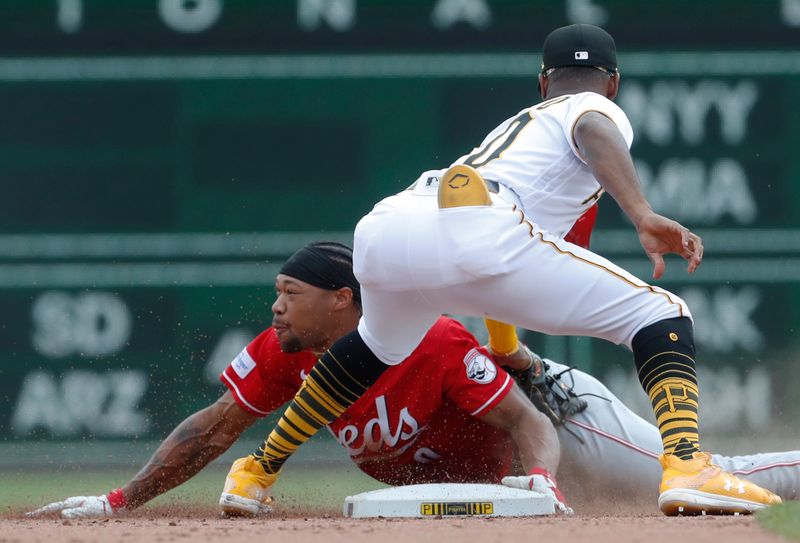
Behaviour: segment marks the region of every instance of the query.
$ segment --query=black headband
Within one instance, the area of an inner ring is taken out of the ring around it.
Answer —
[[[285,262],[279,273],[295,278],[316,287],[328,290],[337,290],[344,287],[350,288],[356,303],[360,306],[360,286],[353,273],[352,264],[335,259],[338,253],[326,251],[324,247],[306,246],[296,252]]]

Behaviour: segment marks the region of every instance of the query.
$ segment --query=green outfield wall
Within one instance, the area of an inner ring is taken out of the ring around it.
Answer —
[[[154,2],[63,0],[54,2],[3,2],[0,12],[0,310],[0,439],[11,444],[38,441],[159,439],[188,414],[221,394],[217,375],[252,337],[270,324],[274,276],[284,258],[307,241],[330,239],[349,242],[354,225],[377,199],[407,187],[423,169],[443,167],[471,149],[498,123],[537,100],[538,48],[548,29],[576,20],[602,23],[617,37],[623,81],[618,103],[630,116],[636,135],[632,150],[644,187],[655,208],[697,230],[706,240],[706,263],[690,278],[676,258],[659,284],[684,296],[696,316],[705,430],[720,434],[797,433],[796,383],[800,380],[797,333],[800,322],[800,32],[800,1],[749,2],[529,1],[435,0],[406,2],[339,0],[263,2],[208,0]],[[649,411],[623,349],[587,339],[526,336],[535,349],[605,377],[619,395],[645,413]],[[610,197],[605,197],[592,248],[646,279],[651,268],[632,230]]]

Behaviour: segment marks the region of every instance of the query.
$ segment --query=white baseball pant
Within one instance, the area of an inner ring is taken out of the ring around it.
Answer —
[[[573,335],[597,337],[630,347],[631,340],[640,329],[664,319],[690,315],[685,303],[675,295],[648,284],[596,254],[544,232],[517,207],[492,194],[493,205],[438,209],[435,184],[419,184],[416,188],[382,200],[356,227],[354,239],[354,272],[361,285],[363,313],[358,329],[367,346],[386,364],[398,364],[413,351],[442,312],[473,316],[485,316],[551,335]]]

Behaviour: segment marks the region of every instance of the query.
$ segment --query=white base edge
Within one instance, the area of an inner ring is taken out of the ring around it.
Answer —
[[[478,484],[424,484],[397,487],[367,492],[347,497],[344,502],[343,509],[344,516],[354,518],[436,518],[459,517],[514,517],[548,515],[553,515],[556,511],[555,503],[552,497],[536,492],[505,487],[500,485]]]

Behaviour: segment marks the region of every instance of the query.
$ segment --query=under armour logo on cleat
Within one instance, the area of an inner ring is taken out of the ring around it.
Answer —
[[[726,479],[724,487],[726,491],[731,491],[734,484],[737,484],[738,486],[737,490],[739,494],[745,494],[745,487],[743,481],[737,481],[736,483],[731,479]]]

